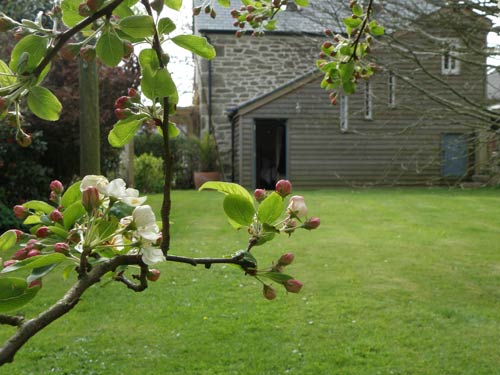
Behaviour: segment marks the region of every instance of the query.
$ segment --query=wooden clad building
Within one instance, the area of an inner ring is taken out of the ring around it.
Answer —
[[[223,152],[226,169],[226,178],[250,187],[270,188],[279,178],[288,178],[298,187],[440,184],[466,181],[483,172],[489,159],[487,142],[482,134],[481,118],[455,105],[462,94],[475,103],[486,103],[486,80],[485,57],[478,54],[468,54],[452,31],[442,27],[438,19],[451,10],[432,9],[420,27],[426,27],[427,39],[407,29],[390,31],[390,38],[398,40],[401,54],[419,54],[418,63],[411,59],[399,59],[381,42],[372,55],[382,69],[372,80],[359,82],[356,94],[349,96],[340,95],[337,106],[330,105],[327,93],[320,88],[321,74],[312,68],[321,38],[319,34],[314,34],[310,23],[305,24],[306,31],[301,34],[281,29],[269,36],[249,40],[229,39],[227,25],[223,23],[211,28],[206,20],[198,24],[197,31],[210,39],[220,54],[211,64],[197,62],[197,80],[202,128],[212,129]],[[485,48],[490,22],[466,10],[458,10],[464,24],[477,25],[475,33],[471,37],[478,48]],[[288,50],[291,57],[278,65],[265,63]],[[285,17],[296,17],[297,13],[285,13]],[[288,48],[299,42],[300,48]]]

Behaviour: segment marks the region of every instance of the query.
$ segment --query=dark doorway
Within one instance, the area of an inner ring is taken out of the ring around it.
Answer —
[[[260,119],[255,121],[256,128],[255,132],[256,154],[256,187],[266,189],[274,189],[276,182],[280,179],[286,178],[286,146],[286,120],[268,119]]]
[[[468,138],[466,134],[460,133],[446,133],[442,135],[442,176],[446,178],[461,178],[466,176],[468,171]]]

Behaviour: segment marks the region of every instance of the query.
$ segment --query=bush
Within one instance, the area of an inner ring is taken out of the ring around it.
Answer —
[[[193,172],[195,168],[196,161],[195,156],[196,141],[183,135],[180,135],[170,141],[171,152],[174,158],[173,185],[174,189],[189,189],[193,188]],[[147,153],[158,158],[163,158],[163,139],[161,135],[157,133],[145,133],[137,134],[134,138],[134,152],[137,157]]]
[[[136,188],[142,192],[147,193],[159,193],[163,191],[164,174],[163,171],[163,159],[159,157],[156,157],[150,153],[145,153],[134,158],[134,171]]]

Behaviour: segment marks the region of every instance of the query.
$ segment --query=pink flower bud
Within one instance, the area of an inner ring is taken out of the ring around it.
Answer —
[[[16,205],[13,209],[14,215],[19,219],[24,219],[29,215],[29,211],[24,206],[20,205]]]
[[[307,215],[307,206],[305,205],[304,198],[301,196],[291,196],[289,205],[287,209],[289,214],[294,217],[303,217]]]
[[[265,199],[267,195],[266,190],[262,189],[256,189],[254,192],[254,196],[258,203],[262,202]]]
[[[130,98],[127,96],[122,96],[115,100],[114,107],[118,109],[122,109],[129,108],[130,106]]]
[[[39,238],[45,238],[49,235],[50,231],[48,227],[44,226],[40,226],[36,231],[35,235]]]
[[[308,230],[312,230],[318,228],[320,225],[320,218],[314,217],[309,219],[303,224],[303,228],[307,229]]]
[[[128,109],[117,108],[114,112],[115,112],[115,116],[120,120],[126,119],[132,115],[132,112]]]
[[[53,191],[51,191],[49,196],[49,200],[52,202],[57,203],[59,199],[58,198],[58,194],[57,194]]]
[[[55,192],[56,194],[60,194],[63,192],[64,188],[62,183],[58,180],[53,180],[50,184],[49,186],[51,191]]]
[[[138,98],[139,96],[137,90],[133,88],[129,88],[127,93],[130,98]]]
[[[14,253],[12,257],[13,260],[21,260],[26,259],[28,253],[30,249],[26,248],[21,248]]]
[[[268,285],[264,284],[263,289],[263,294],[266,299],[271,300],[272,300],[276,298],[276,293],[275,289]]]
[[[99,200],[99,192],[97,188],[93,186],[88,186],[90,187],[85,188],[82,193],[82,203],[87,212],[91,212],[94,208],[95,209],[99,207],[100,198]]]
[[[10,260],[8,260],[3,263],[3,267],[5,268],[11,265],[16,263],[16,260],[12,259]]]
[[[28,252],[26,257],[28,258],[36,256],[41,255],[41,252],[39,250],[35,249],[34,249]]]
[[[49,215],[50,220],[57,223],[62,223],[63,219],[63,215],[59,210],[55,209]]]
[[[63,253],[63,254],[68,252],[69,250],[69,245],[65,243],[61,242],[59,242],[54,245],[54,251],[58,253]]]
[[[32,288],[37,286],[41,288],[42,287],[42,283],[41,279],[37,279],[29,283],[28,288]]]
[[[282,180],[284,179],[280,180],[276,183],[275,190],[280,196],[285,197],[291,193],[292,189],[292,185],[289,180]]]
[[[292,279],[285,282],[284,285],[287,291],[293,293],[299,293],[303,285],[300,281],[293,279]]]
[[[294,254],[292,253],[286,253],[282,255],[278,261],[278,264],[282,266],[286,266],[291,264],[293,262],[294,258]]]
[[[16,229],[12,229],[14,230],[10,230],[13,231],[16,235],[16,239],[18,243],[25,235],[25,233],[20,230]]]
[[[154,282],[158,280],[160,276],[161,273],[160,270],[156,269],[153,269],[149,270],[147,277],[148,280]]]

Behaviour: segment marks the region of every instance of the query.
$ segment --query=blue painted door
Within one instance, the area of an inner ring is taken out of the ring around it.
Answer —
[[[468,167],[468,148],[467,135],[462,133],[446,133],[442,135],[442,176],[450,178],[460,178],[466,176]]]

